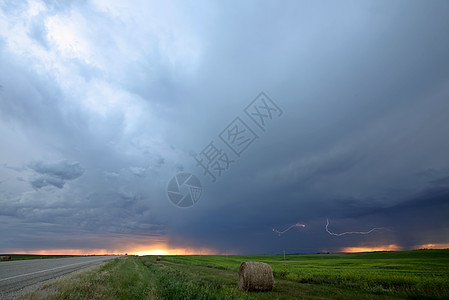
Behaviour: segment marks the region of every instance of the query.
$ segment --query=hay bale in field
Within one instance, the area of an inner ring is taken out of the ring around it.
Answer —
[[[272,268],[268,264],[260,262],[242,262],[239,269],[239,289],[245,291],[269,291],[273,290],[274,280]]]
[[[11,260],[11,256],[0,256],[0,261],[4,261]]]
[[[161,261],[161,257],[159,255],[157,258],[156,256],[156,261]]]

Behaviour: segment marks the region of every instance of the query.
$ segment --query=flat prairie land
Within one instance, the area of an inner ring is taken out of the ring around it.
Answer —
[[[284,263],[283,255],[214,255],[162,256],[162,261],[157,261],[155,256],[147,256],[143,257],[131,256],[115,259],[94,270],[42,287],[40,291],[29,294],[24,298],[37,299],[36,295],[45,295],[45,298],[54,299],[449,299],[449,250],[419,250],[415,251],[362,253],[354,254],[333,254],[287,255]],[[238,289],[238,269],[242,261],[261,261],[270,264],[274,271],[275,285],[272,292],[243,292]],[[45,292],[46,288],[52,293]]]
[[[11,256],[11,260],[19,260],[38,259],[42,259],[57,258],[61,258],[76,257],[79,255],[41,255],[23,254],[0,254],[0,256]]]
[[[237,273],[241,261],[259,261],[268,263],[274,271],[275,280],[287,280],[300,285],[306,284],[324,287],[334,287],[343,290],[349,296],[350,292],[363,292],[373,296],[380,295],[421,299],[449,299],[449,249],[442,250],[423,250],[388,252],[379,252],[348,254],[333,254],[287,255],[284,262],[284,255],[232,255],[228,256],[218,255],[190,256],[164,256],[163,259],[174,263],[208,267],[213,269],[226,270]]]

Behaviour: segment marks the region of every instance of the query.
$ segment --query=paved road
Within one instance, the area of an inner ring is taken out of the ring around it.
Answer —
[[[106,261],[121,256],[89,256],[87,257],[74,257],[68,258],[42,259],[24,260],[0,262],[0,299],[2,299],[6,296],[28,286],[63,275],[88,267],[100,264]]]

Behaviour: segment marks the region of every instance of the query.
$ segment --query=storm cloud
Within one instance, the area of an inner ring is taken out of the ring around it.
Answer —
[[[162,3],[143,1],[31,1],[26,2],[4,1],[0,4],[0,219],[0,252],[77,249],[84,251],[129,252],[148,249],[206,249],[219,253],[280,253],[284,247],[290,252],[338,251],[356,246],[377,249],[412,249],[426,246],[449,247],[449,142],[448,137],[449,103],[449,1],[434,1],[246,1],[242,3],[169,1]],[[201,181],[200,201],[185,209],[172,204],[167,193],[168,183],[179,172],[191,173]],[[282,110],[282,114],[265,115],[266,127],[260,127],[246,109],[262,91]],[[241,152],[231,150],[224,136],[235,120],[246,124],[256,138]],[[198,162],[212,142],[229,160],[229,166],[213,178]],[[333,232],[366,231],[377,226],[389,229],[362,236],[330,236],[325,229],[327,217]],[[278,236],[272,228],[281,230],[299,222],[307,225]]]
[[[29,164],[29,168],[35,171],[39,176],[31,181],[32,186],[37,189],[50,185],[62,189],[67,180],[73,180],[79,177],[83,174],[84,170],[77,162],[71,163],[66,161],[62,161],[55,163],[46,163],[39,161],[41,162],[33,162]]]

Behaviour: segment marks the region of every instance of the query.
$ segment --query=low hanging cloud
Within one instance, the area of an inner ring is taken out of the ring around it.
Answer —
[[[146,169],[142,167],[130,167],[130,171],[136,176],[140,177],[144,177],[146,172]]]
[[[61,189],[65,186],[65,181],[59,178],[57,178],[49,176],[42,176],[35,179],[34,179],[30,182],[31,186],[35,189],[39,189],[50,185],[58,188]]]
[[[81,167],[79,162],[70,162],[64,160],[54,163],[48,163],[40,161],[30,163],[29,168],[35,171],[39,176],[31,180],[30,183],[33,188],[38,189],[48,186],[53,186],[57,188],[62,189],[67,181],[76,179],[83,175],[85,170]]]

